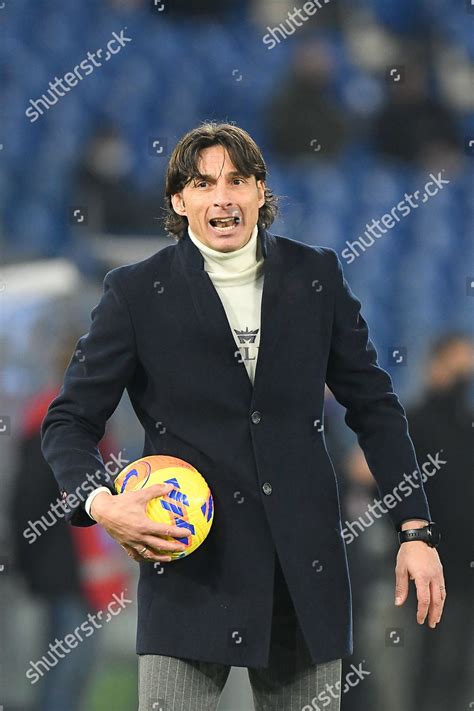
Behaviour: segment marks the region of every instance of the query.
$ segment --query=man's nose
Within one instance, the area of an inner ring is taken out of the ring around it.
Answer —
[[[214,194],[214,206],[217,207],[225,208],[229,207],[232,203],[230,196],[228,192],[228,188],[225,186],[216,186]]]
[[[227,209],[232,205],[231,201],[225,198],[216,198],[214,202],[214,207],[218,207],[223,209]]]

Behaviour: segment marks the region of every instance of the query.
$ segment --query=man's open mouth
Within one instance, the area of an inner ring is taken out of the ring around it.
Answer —
[[[218,218],[211,218],[209,221],[210,225],[219,231],[224,233],[232,230],[236,226],[241,222],[240,217],[230,216],[232,217]]]

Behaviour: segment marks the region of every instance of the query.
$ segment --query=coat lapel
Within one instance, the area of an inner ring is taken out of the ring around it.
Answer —
[[[218,353],[224,366],[231,365],[235,366],[236,372],[250,395],[256,390],[271,362],[272,356],[288,314],[284,309],[285,282],[288,277],[288,271],[284,269],[278,244],[276,238],[263,228],[259,228],[258,235],[264,260],[264,278],[261,309],[261,334],[253,387],[244,363],[240,361],[238,349],[219,295],[205,269],[203,256],[186,232],[177,245],[176,267],[187,280],[196,312],[202,332],[208,341],[211,350]]]

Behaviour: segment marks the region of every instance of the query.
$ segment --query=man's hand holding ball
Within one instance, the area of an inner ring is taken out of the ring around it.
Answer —
[[[169,562],[173,559],[168,555],[156,551],[185,551],[187,547],[178,541],[169,541],[166,536],[183,538],[183,528],[164,523],[155,523],[146,514],[148,502],[157,497],[167,494],[173,489],[173,485],[158,483],[136,491],[127,491],[120,495],[114,495],[103,492],[98,493],[92,502],[91,511],[93,517],[127,552],[133,559],[139,561],[144,559],[152,561]]]

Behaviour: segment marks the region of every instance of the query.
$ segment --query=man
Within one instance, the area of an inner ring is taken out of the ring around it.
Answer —
[[[442,334],[431,344],[424,367],[425,387],[417,403],[406,411],[418,461],[423,462],[427,476],[426,487],[432,513],[444,533],[439,547],[444,561],[444,574],[449,584],[451,600],[434,644],[428,629],[421,628],[415,638],[416,652],[419,663],[414,679],[413,709],[424,711],[436,708],[468,708],[472,697],[472,666],[469,662],[474,651],[472,631],[474,586],[472,566],[474,481],[472,474],[473,453],[472,444],[472,425],[474,418],[470,397],[474,380],[474,344],[468,333],[450,331]],[[425,679],[421,689],[417,682],[419,678]],[[449,650],[449,664],[446,664],[446,650]]]
[[[395,528],[421,529],[412,535],[428,539],[430,515],[404,414],[387,373],[379,367],[359,303],[346,284],[336,252],[270,234],[267,230],[276,213],[276,200],[266,183],[266,167],[259,148],[244,130],[229,124],[206,123],[183,136],[171,155],[166,179],[167,229],[178,241],[144,261],[114,269],[105,276],[103,297],[93,311],[90,332],[82,337],[65,375],[63,391],[53,402],[43,424],[43,450],[67,501],[69,493],[85,489],[87,474],[96,469],[104,488],[95,490],[85,503],[71,499],[69,519],[74,525],[91,525],[94,518],[140,563],[137,648],[140,676],[140,709],[215,708],[231,666],[247,667],[257,709],[307,709],[321,701],[329,711],[339,710],[341,658],[352,654],[351,594],[335,474],[323,439],[324,382],[347,409],[346,423],[355,431],[383,495],[390,494],[408,472],[414,484],[410,497],[397,499],[389,512]],[[144,515],[147,501],[170,490],[162,485],[116,497],[96,447],[125,388],[145,432],[144,456],[159,453],[180,457],[195,466],[207,479],[215,500],[214,522],[207,540],[194,553],[167,566],[166,551],[183,549],[181,544],[164,540],[166,534],[179,538],[181,528],[153,523]],[[407,596],[409,576],[415,580],[419,603],[417,619],[434,627],[440,618],[445,596],[442,568],[436,550],[421,539],[402,543],[396,566],[396,592],[402,603]]]

